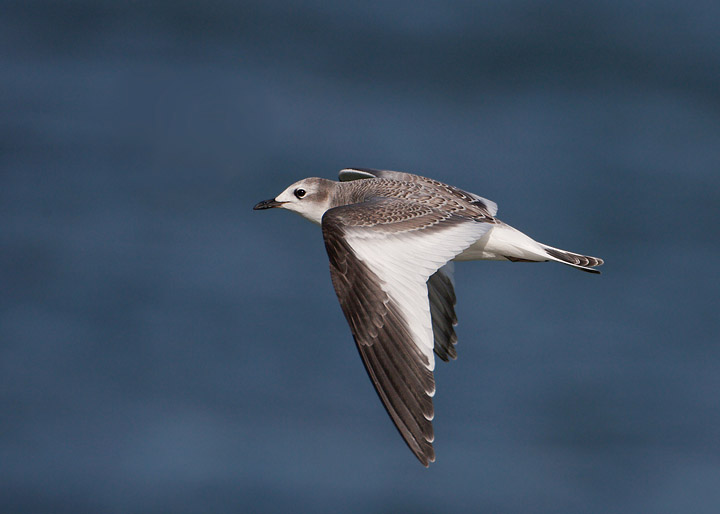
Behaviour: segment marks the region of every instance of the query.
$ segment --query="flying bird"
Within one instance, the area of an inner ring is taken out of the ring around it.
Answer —
[[[453,261],[496,260],[519,262],[555,261],[591,273],[600,273],[594,268],[604,263],[602,259],[565,251],[540,243],[496,218],[497,205],[492,201],[438,181],[409,173],[361,168],[349,168],[339,171],[339,182],[320,178],[307,178],[294,183],[273,199],[263,201],[254,206],[254,210],[280,208],[295,212],[321,227],[329,260],[332,283],[369,376],[385,408],[410,449],[425,467],[435,460],[433,441],[434,354],[444,361],[456,358],[456,323]]]

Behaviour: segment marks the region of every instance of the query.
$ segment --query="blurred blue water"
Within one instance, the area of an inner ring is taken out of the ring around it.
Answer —
[[[717,512],[720,502],[718,270],[720,201],[720,42],[715,2],[463,2],[181,2],[4,2],[0,26],[0,457],[1,512],[466,512]],[[498,201],[501,218],[546,243],[606,258],[603,276],[595,277],[550,264],[466,263],[458,265],[459,360],[438,366],[435,422],[437,462],[427,471],[413,459],[380,405],[363,370],[330,283],[319,229],[287,212],[252,213],[251,206],[305,176],[333,177],[345,165],[418,171]]]

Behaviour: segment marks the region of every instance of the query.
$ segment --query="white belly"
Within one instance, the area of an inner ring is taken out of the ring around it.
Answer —
[[[549,259],[542,245],[523,233],[506,224],[501,223],[492,228],[481,238],[454,259],[458,261],[481,260],[496,260],[521,259],[535,261],[544,261]]]

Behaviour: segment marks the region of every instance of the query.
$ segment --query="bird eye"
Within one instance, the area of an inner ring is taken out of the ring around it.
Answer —
[[[294,193],[297,198],[302,198],[306,195],[306,191],[304,189],[300,188],[299,188],[295,190]]]

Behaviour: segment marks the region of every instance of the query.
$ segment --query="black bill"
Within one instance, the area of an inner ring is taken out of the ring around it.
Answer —
[[[274,199],[268,199],[270,200],[265,200],[260,202],[253,207],[254,210],[268,209],[271,208],[279,207],[284,202],[279,202]]]

